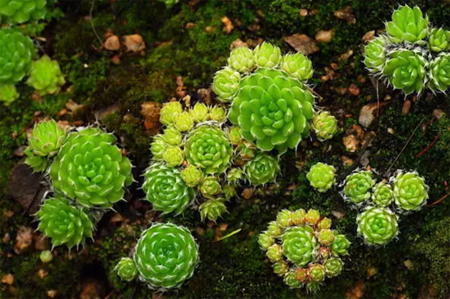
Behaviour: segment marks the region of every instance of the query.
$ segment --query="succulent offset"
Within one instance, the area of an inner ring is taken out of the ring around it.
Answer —
[[[393,191],[391,186],[385,182],[381,182],[377,184],[373,187],[373,189],[372,200],[375,205],[379,207],[385,207],[391,204],[393,200]]]
[[[322,163],[319,162],[311,167],[310,171],[307,173],[307,177],[312,187],[316,189],[320,192],[325,192],[331,188],[335,183],[335,174],[336,170],[333,166]]]
[[[393,238],[397,236],[398,232],[398,216],[387,208],[368,207],[358,216],[356,221],[358,226],[357,230],[359,235],[363,237],[367,244],[372,245],[384,245],[390,242]]]
[[[349,175],[348,175],[345,181],[344,192],[343,190],[344,197],[355,204],[361,204],[366,201],[370,199],[371,195],[371,189],[375,184],[375,180],[373,179],[373,175],[371,171],[357,171]]]
[[[379,36],[369,42],[365,49],[365,57],[364,62],[368,70],[385,81],[396,89],[401,89],[406,95],[414,92],[420,95],[427,87],[433,91],[445,92],[450,84],[448,79],[449,75],[448,58],[450,47],[450,31],[440,28],[432,28],[428,21],[428,17],[422,13],[419,7],[402,6],[392,14],[392,21],[386,23],[386,33]]]
[[[319,212],[315,210],[309,210],[307,213],[303,208],[295,211],[283,210],[278,213],[276,221],[270,222],[266,231],[260,234],[258,240],[261,247],[266,251],[266,255],[273,264],[274,272],[283,278],[285,284],[292,288],[297,288],[304,287],[309,291],[316,291],[327,277],[333,277],[339,275],[342,270],[343,264],[342,260],[339,256],[347,254],[350,243],[345,236],[331,229],[331,220],[327,218],[322,218]]]
[[[89,207],[110,208],[115,203],[123,198],[125,192],[124,187],[132,183],[133,179],[131,172],[132,166],[128,158],[122,156],[121,150],[115,145],[116,139],[112,134],[108,134],[97,128],[86,128],[69,134],[60,150],[51,165],[49,172],[53,187],[56,192],[60,193],[82,205]]]
[[[163,290],[179,287],[184,281],[192,276],[199,259],[198,247],[192,235],[186,228],[169,223],[165,224],[158,223],[152,226],[142,233],[134,251],[133,258],[135,264],[141,281],[145,282],[153,289]]]
[[[231,101],[239,90],[240,77],[240,73],[230,67],[225,67],[225,68],[217,72],[214,78],[212,89],[217,95],[219,100],[222,102],[227,102]]]
[[[70,248],[80,245],[84,243],[85,238],[92,238],[94,226],[92,221],[84,208],[80,208],[73,205],[69,202],[69,200],[61,196],[57,196],[54,198],[50,198],[46,200],[37,213],[36,216],[39,221],[38,230],[44,233],[44,235],[51,239],[53,246],[66,245]]]
[[[328,140],[333,138],[333,136],[337,133],[339,129],[338,128],[337,119],[332,115],[328,112],[324,111],[316,114],[313,119],[311,127],[315,132],[319,140],[322,141]]]
[[[50,59],[46,54],[38,60],[33,61],[27,84],[31,86],[41,95],[49,94],[53,94],[59,91],[61,87],[65,82],[65,80],[61,72],[58,62]]]
[[[30,21],[36,21],[44,18],[46,14],[46,8],[47,0],[5,0],[0,2],[0,24],[4,23],[12,25],[24,23]]]
[[[0,102],[4,102],[6,106],[18,99],[20,95],[19,94],[17,91],[16,87],[13,85],[9,84],[7,85],[0,85]]]
[[[255,157],[246,164],[245,169],[245,173],[247,178],[252,185],[256,186],[265,184],[274,181],[278,172],[279,172],[279,167],[277,159],[267,154],[261,153],[257,153]]]
[[[417,172],[404,172],[400,171],[393,180],[393,195],[396,207],[404,211],[416,211],[420,209],[426,202],[428,198],[428,190],[429,188],[426,184],[423,178],[419,176]]]
[[[123,280],[128,282],[133,280],[137,277],[138,273],[136,266],[136,265],[132,259],[127,257],[122,257],[124,258],[121,258],[117,265],[116,264],[115,271],[116,271],[118,276]]]
[[[194,198],[195,194],[194,190],[185,183],[181,176],[180,171],[176,168],[169,167],[161,163],[155,163],[148,168],[144,174],[145,180],[142,188],[146,193],[146,199],[152,204],[154,209],[158,211],[162,211],[164,213],[169,213],[173,212],[177,214],[181,213],[191,202]]]
[[[43,157],[47,156],[51,157],[57,154],[64,142],[66,137],[66,130],[60,126],[52,119],[51,120],[45,121],[40,122],[35,125],[31,134],[28,140],[30,149],[35,155]]]
[[[227,211],[227,209],[225,205],[225,199],[221,198],[216,198],[218,199],[211,199],[204,202],[199,206],[199,209],[202,221],[206,219],[208,219],[212,221],[216,221],[221,215]]]

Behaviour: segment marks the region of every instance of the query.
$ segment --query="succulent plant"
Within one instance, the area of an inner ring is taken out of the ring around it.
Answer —
[[[268,183],[274,181],[276,176],[279,171],[279,165],[277,159],[267,154],[262,153],[258,153],[251,161],[246,164],[245,169],[245,173],[247,178],[252,185],[256,186]]]
[[[331,188],[335,183],[335,174],[336,170],[333,166],[322,163],[319,162],[311,167],[310,171],[308,172],[307,177],[312,187],[316,189],[320,192],[325,192]]]
[[[445,54],[439,56],[431,62],[430,67],[430,80],[429,85],[432,90],[444,92],[450,87],[450,54]]]
[[[48,263],[52,261],[53,259],[53,255],[51,251],[49,250],[43,250],[42,252],[41,250],[40,257],[39,255],[41,261],[44,263]]]
[[[357,221],[358,229],[357,227],[358,234],[360,234],[369,245],[384,245],[390,242],[398,233],[398,216],[388,209],[386,208],[368,207],[357,217]]]
[[[200,184],[199,188],[202,195],[207,198],[212,198],[221,193],[222,189],[221,185],[217,177],[213,176],[209,176],[204,179]]]
[[[79,204],[90,207],[98,207],[109,208],[116,202],[122,199],[124,194],[124,187],[132,183],[133,179],[131,172],[132,166],[128,158],[122,156],[120,149],[115,144],[116,138],[111,134],[106,133],[97,128],[87,128],[80,131],[69,134],[60,150],[56,156],[50,168],[50,176],[54,189],[58,192],[63,194],[70,199],[76,200]],[[33,143],[30,143],[34,149]]]
[[[386,207],[392,203],[393,199],[393,191],[391,186],[385,182],[381,182],[377,184],[373,187],[373,189],[372,200],[375,205],[379,207]]]
[[[204,104],[199,102],[198,101],[190,111],[191,116],[194,121],[194,122],[199,123],[206,121],[208,116],[209,110],[209,108]]]
[[[423,14],[419,7],[416,6],[412,8],[406,5],[401,7],[393,12],[392,17],[392,21],[386,23],[386,30],[389,37],[394,43],[399,43],[405,41],[412,43],[419,43],[427,37],[428,29],[428,17],[423,15]]]
[[[190,187],[194,187],[196,186],[202,181],[203,177],[203,172],[198,168],[192,165],[188,165],[187,167],[183,169],[180,173],[181,177],[186,184],[186,185]]]
[[[159,1],[164,3],[165,4],[167,9],[169,9],[179,2],[179,0],[159,0]]]
[[[184,211],[193,199],[195,195],[195,191],[184,182],[178,169],[169,167],[161,163],[155,163],[148,168],[144,174],[145,180],[142,188],[146,193],[146,199],[152,204],[154,209],[158,211],[162,211],[164,213],[174,213],[179,214]]]
[[[231,168],[227,173],[226,178],[226,182],[229,184],[233,185],[237,185],[239,182],[240,181],[244,179],[244,173],[242,169],[240,168]]]
[[[50,59],[46,54],[38,60],[32,62],[31,72],[27,81],[27,84],[31,86],[41,95],[49,94],[53,94],[59,91],[61,87],[65,82],[64,76],[62,74],[58,62]]]
[[[17,91],[16,87],[14,85],[8,84],[10,85],[0,85],[0,101],[5,103],[5,105],[7,105],[13,102],[18,99],[20,95],[19,94]]]
[[[364,51],[365,57],[364,62],[368,70],[373,73],[381,72],[383,70],[386,60],[386,43],[385,38],[381,36],[374,39],[369,42],[365,47]]]
[[[29,147],[33,153],[37,156],[43,157],[47,156],[51,157],[57,154],[64,142],[66,137],[66,130],[60,126],[52,119],[51,120],[39,122],[34,127],[31,135],[28,140],[29,142]]]
[[[206,219],[208,219],[215,222],[221,215],[227,211],[225,204],[225,199],[221,198],[216,198],[218,199],[211,199],[204,202],[200,205],[199,209],[202,222]]]
[[[116,271],[118,276],[123,280],[128,282],[133,280],[137,277],[138,273],[136,266],[136,265],[132,259],[128,257],[125,257],[121,258],[117,265],[116,264],[115,271]]]
[[[233,50],[232,50],[228,59],[228,65],[237,71],[241,73],[250,72],[253,68],[255,63],[253,59],[253,51],[250,49],[246,47],[239,47]]]
[[[331,277],[336,276],[342,271],[343,263],[339,256],[347,254],[347,250],[351,243],[342,235],[335,231],[331,230],[331,220],[327,218],[322,218],[319,212],[315,210],[307,210],[300,209],[295,211],[283,210],[278,213],[276,221],[270,222],[266,231],[260,234],[258,241],[262,248],[267,251],[266,255],[273,264],[274,272],[284,278],[284,282],[291,288],[296,288],[304,286],[310,291],[316,291],[326,276]]]
[[[35,49],[32,40],[16,30],[9,28],[2,28],[0,31],[0,85],[12,85],[21,81],[30,70],[32,65],[32,60],[35,54]],[[14,3],[19,1],[10,1]]]
[[[383,73],[389,80],[389,82],[393,85],[395,89],[401,89],[405,94],[409,94],[413,92],[421,93],[424,87],[427,75],[426,68],[427,61],[420,53],[409,50],[402,49],[391,53],[389,58],[386,63]]]
[[[184,153],[182,149],[180,147],[176,146],[170,146],[168,147],[167,147],[163,155],[163,159],[169,167],[173,167],[178,166],[182,164],[184,160]]]
[[[280,48],[269,43],[263,42],[256,47],[253,51],[253,59],[257,67],[272,68],[277,66],[281,63],[282,57]]]
[[[225,185],[222,187],[222,191],[225,199],[228,200],[229,200],[237,195],[236,189],[235,186],[231,185]]]
[[[202,169],[206,174],[222,173],[226,170],[230,162],[232,154],[232,148],[224,132],[219,128],[212,126],[201,126],[190,132],[185,145],[185,154],[186,158],[189,163]]]
[[[51,239],[53,246],[66,245],[70,248],[80,245],[84,243],[85,238],[92,238],[94,226],[92,221],[89,216],[83,208],[79,208],[70,204],[68,199],[57,195],[56,197],[47,199],[36,214],[36,216],[39,222],[38,230],[44,233],[44,235]]]
[[[317,113],[314,117],[312,123],[312,128],[315,132],[319,140],[322,141],[332,139],[333,135],[335,135],[338,131],[337,119],[332,115],[328,112],[324,111],[324,112]]]
[[[47,157],[38,156],[34,154],[30,147],[27,147],[24,153],[26,156],[25,163],[33,169],[33,171],[38,172],[42,172],[46,170],[48,165],[48,161]]]
[[[194,127],[194,120],[189,112],[185,111],[177,115],[177,116],[174,123],[175,130],[176,129],[181,132],[186,132],[190,130]]]
[[[153,159],[156,160],[162,161],[163,160],[163,156],[168,146],[166,142],[163,139],[162,135],[157,135],[159,136],[155,136],[150,146],[150,150],[153,156]]]
[[[212,108],[211,106],[208,116],[208,118],[213,121],[221,122],[225,122],[227,119],[227,110],[219,106],[213,106]]]
[[[311,78],[313,74],[312,62],[304,55],[299,52],[294,54],[287,54],[283,57],[280,68],[294,78],[301,81],[305,81]]]
[[[235,95],[239,90],[240,75],[239,72],[230,67],[225,67],[225,68],[217,72],[214,78],[212,89],[216,94],[218,99],[222,102],[229,102],[233,99]]]
[[[46,8],[47,0],[5,0],[0,2],[0,23],[6,23],[10,25],[20,24],[31,21],[36,21],[44,18],[47,12]]]
[[[142,280],[146,282],[151,288],[162,290],[179,287],[184,281],[192,276],[199,259],[198,247],[192,235],[186,228],[169,223],[165,224],[159,223],[153,225],[143,233],[136,246],[133,257],[138,272]]]
[[[241,135],[239,127],[233,126],[229,128],[228,134],[228,138],[231,143],[236,146],[240,144],[242,140],[242,135]]]
[[[296,148],[303,136],[309,135],[309,127],[308,122],[313,116],[313,107],[314,99],[311,93],[304,88],[300,81],[294,79],[288,76],[285,72],[274,69],[261,68],[241,80],[239,92],[233,101],[231,109],[229,114],[229,118],[232,123],[240,126],[243,137],[251,142],[255,141],[258,148],[265,151],[269,151],[275,148],[281,153],[285,152],[287,148]]]
[[[438,52],[445,51],[449,49],[450,45],[450,31],[446,30],[442,28],[436,28],[432,30],[428,39],[429,43],[429,47],[431,51]]]
[[[405,172],[400,171],[398,173],[393,181],[393,194],[395,203],[398,208],[405,211],[416,211],[420,209],[426,202],[428,198],[428,190],[429,188],[426,184],[423,178],[419,176],[417,172]]]
[[[371,188],[376,184],[371,171],[357,171],[347,176],[344,189],[344,194],[345,198],[358,205],[370,199],[371,195]]]
[[[162,124],[167,126],[172,125],[174,124],[177,118],[183,111],[183,110],[182,106],[180,102],[168,102],[170,103],[165,103],[160,111],[160,119],[159,119]]]
[[[164,133],[160,136],[163,141],[168,145],[175,146],[180,146],[182,143],[182,139],[183,137],[180,131],[179,131],[172,126],[165,128]]]

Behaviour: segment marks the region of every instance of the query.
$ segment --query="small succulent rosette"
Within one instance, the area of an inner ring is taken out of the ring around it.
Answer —
[[[14,25],[21,24],[27,22],[37,21],[43,19],[47,12],[47,0],[23,0],[19,1],[0,1],[0,24],[5,24]]]
[[[184,281],[192,277],[195,269],[199,261],[199,251],[197,243],[189,230],[184,227],[169,223],[156,223],[143,232],[134,250],[132,258],[125,257],[120,259],[115,269],[118,276],[123,280],[128,282],[134,280],[137,276],[142,281],[146,283],[149,288],[160,291],[167,291],[167,290],[180,287]]]
[[[94,226],[93,219],[98,220],[98,216],[105,209],[112,208],[113,204],[123,199],[126,187],[133,182],[131,162],[127,157],[123,156],[114,136],[98,128],[93,127],[81,128],[68,132],[53,120],[46,120],[36,124],[28,138],[29,144],[25,152],[26,157],[25,161],[34,171],[45,172],[48,176],[49,181],[55,197],[45,200],[36,216],[39,222],[38,229],[51,239],[53,246],[66,245],[70,248],[84,243],[85,238],[91,237]]]
[[[307,212],[302,209],[293,211],[283,210],[278,213],[276,220],[269,223],[267,230],[259,235],[259,243],[262,249],[266,251],[266,256],[273,264],[273,269],[276,274],[283,278],[285,284],[292,288],[299,288],[304,287],[311,292],[317,291],[324,282],[327,277],[331,278],[339,275],[344,267],[344,264],[341,257],[348,254],[348,250],[350,243],[346,237],[335,230],[330,229],[332,224],[330,218],[322,217],[318,211],[311,209]]]
[[[426,88],[434,92],[445,92],[450,85],[450,68],[449,64],[450,36],[450,31],[440,28],[432,28],[427,17],[417,6],[412,8],[406,5],[400,7],[392,13],[392,21],[386,22],[386,33],[375,38],[365,47],[365,57],[364,62],[370,73],[381,78],[396,89],[401,89],[405,95],[413,93],[421,94]]]
[[[236,189],[246,178],[252,186],[263,185],[274,181],[279,169],[278,159],[267,154],[257,151],[254,144],[244,140],[238,127],[227,125],[227,107],[223,105],[209,107],[199,102],[191,107],[185,107],[179,102],[169,102],[164,105],[160,113],[160,122],[165,126],[162,134],[156,136],[150,146],[152,157],[152,162],[144,174],[145,180],[143,188],[146,193],[146,199],[152,204],[154,209],[162,212],[180,214],[189,206],[193,206],[199,209],[202,220],[208,219],[214,221],[227,212],[226,202],[236,195]]]
[[[334,166],[319,162],[313,165],[310,169],[306,176],[309,181],[311,186],[319,192],[323,193],[331,189],[336,182],[336,170]]]
[[[344,189],[341,193],[343,197],[353,204],[354,207],[360,209],[360,213],[357,218],[358,234],[363,237],[367,244],[376,246],[385,245],[394,239],[399,234],[398,223],[401,214],[405,214],[420,210],[428,198],[428,192],[429,188],[426,184],[424,178],[420,177],[418,173],[414,171],[407,172],[399,169],[390,179],[386,179],[376,182],[376,172],[364,170],[357,170],[349,175],[344,182],[340,185]]]
[[[311,61],[301,53],[282,55],[280,48],[264,41],[253,50],[246,47],[239,47],[231,51],[228,61],[228,65],[216,73],[212,87],[219,101],[230,104],[230,111],[228,116],[231,123],[238,128],[243,139],[255,145],[260,151],[267,152],[276,150],[280,156],[288,149],[296,149],[301,140],[309,136],[310,132],[310,123],[314,115],[314,97],[306,83],[312,76],[313,70]],[[324,139],[328,139],[334,129],[327,120],[327,128],[330,134],[323,134]]]

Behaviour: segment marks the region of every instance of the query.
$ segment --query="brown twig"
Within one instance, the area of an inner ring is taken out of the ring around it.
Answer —
[[[440,203],[441,202],[446,198],[450,196],[450,193],[449,193],[445,195],[436,201],[430,204],[427,204],[427,206],[433,206]]]
[[[434,146],[438,140],[440,138],[441,134],[438,134],[435,138],[428,146],[415,156],[416,158],[420,157],[424,154]]]

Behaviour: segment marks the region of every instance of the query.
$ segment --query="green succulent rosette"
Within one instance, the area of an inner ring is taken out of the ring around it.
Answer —
[[[160,111],[160,119],[159,119],[162,124],[167,126],[172,125],[174,124],[178,116],[183,112],[183,108],[180,102],[168,102],[170,103],[165,103]]]
[[[0,101],[5,103],[5,105],[8,105],[18,99],[20,95],[17,91],[16,87],[13,85],[0,85]]]
[[[179,2],[179,0],[159,0],[159,1],[164,3],[165,4],[167,9],[169,9],[173,7],[173,6]]]
[[[399,43],[404,41],[412,43],[419,43],[423,42],[422,40],[426,38],[428,33],[428,17],[423,15],[423,14],[419,7],[416,6],[412,8],[406,5],[401,7],[393,12],[392,17],[392,21],[386,23],[386,30],[389,37],[391,41],[395,43]]]
[[[343,262],[340,258],[336,257],[331,257],[333,258],[328,259],[324,264],[325,271],[328,277],[334,277],[339,275],[342,271],[344,263]]]
[[[239,92],[232,102],[229,118],[232,123],[240,126],[242,136],[250,142],[255,142],[257,147],[264,151],[269,151],[275,148],[281,153],[285,152],[287,148],[296,148],[302,138],[309,135],[309,126],[308,121],[312,119],[314,110],[313,108],[314,100],[313,96],[309,91],[305,89],[301,82],[291,77],[281,70],[264,68],[260,68],[241,80]]]
[[[301,81],[305,81],[311,78],[313,74],[312,62],[306,56],[301,53],[296,53],[294,54],[286,54],[283,58],[280,67],[284,71],[294,78]]]
[[[51,157],[57,154],[64,142],[66,137],[66,130],[60,126],[52,118],[51,120],[39,122],[34,127],[30,137],[28,138],[30,150],[37,156],[44,157],[46,156]]]
[[[178,169],[169,167],[161,163],[155,163],[148,168],[144,174],[145,180],[142,188],[146,194],[146,198],[153,206],[155,210],[165,213],[174,213],[178,214],[182,213],[191,202],[194,199],[195,193],[194,189],[190,187],[184,182]]]
[[[35,155],[29,146],[28,146],[24,152],[26,158],[24,162],[24,163],[31,167],[35,172],[42,172],[46,170],[48,165],[48,158]]]
[[[390,242],[393,238],[397,236],[398,232],[398,216],[388,209],[387,208],[367,207],[365,211],[357,216],[357,223],[358,227],[357,230],[358,234],[362,236],[366,242],[370,245],[384,245]]]
[[[436,91],[445,92],[450,86],[450,54],[443,54],[434,59],[430,64],[430,71],[429,73],[430,77],[429,86],[432,90]]]
[[[395,177],[393,181],[393,193],[395,205],[401,210],[406,211],[416,211],[420,209],[426,202],[428,198],[428,192],[429,188],[426,184],[424,179],[419,176],[417,172],[404,172],[400,171]]]
[[[290,270],[292,271],[287,272],[284,277],[284,283],[291,288],[299,288],[302,284],[303,283],[296,279],[296,273],[294,270]]]
[[[191,116],[194,121],[194,122],[199,123],[206,121],[208,116],[209,110],[208,106],[207,106],[204,104],[199,102],[198,101],[190,111]]]
[[[227,112],[225,108],[218,106],[214,106],[210,108],[210,110],[208,114],[208,118],[213,121],[220,122],[225,122],[227,119]]]
[[[182,143],[183,136],[182,136],[181,132],[176,129],[172,126],[165,128],[164,133],[160,136],[163,141],[168,145],[175,146],[180,146]]]
[[[207,198],[212,198],[222,192],[222,187],[217,177],[211,176],[209,176],[204,179],[200,184],[199,188],[202,195]]]
[[[274,244],[275,240],[273,236],[272,236],[267,232],[263,233],[261,233],[258,237],[258,242],[262,249],[266,249],[270,247],[270,246]]]
[[[245,175],[244,176],[244,171],[240,168],[232,168],[227,172],[226,177],[226,182],[231,185],[237,185],[240,181],[244,179]]]
[[[310,171],[308,172],[306,176],[310,183],[313,188],[322,193],[328,190],[334,185],[336,180],[335,177],[336,170],[333,166],[329,165],[319,162],[311,167]]]
[[[375,205],[379,207],[386,207],[392,203],[393,199],[393,191],[391,186],[385,182],[381,182],[377,184],[373,187],[373,189],[372,200]]]
[[[450,31],[446,30],[442,28],[436,28],[431,31],[431,32],[428,38],[428,42],[430,50],[436,52],[440,52],[444,51],[449,50],[450,46]]]
[[[284,261],[277,261],[279,262],[275,262],[272,267],[273,267],[273,269],[274,273],[282,277],[286,274],[288,273],[289,269],[289,264]]]
[[[282,56],[280,48],[269,43],[263,42],[257,46],[253,51],[253,59],[257,67],[268,68],[272,68],[278,66],[282,60]]]
[[[232,152],[233,154],[232,147],[224,131],[217,127],[211,126],[200,126],[189,133],[189,135],[185,144],[185,155],[188,162],[193,165],[202,169],[207,174],[223,173],[227,168],[231,160]]]
[[[141,279],[147,283],[150,288],[164,290],[179,287],[184,281],[192,276],[199,259],[198,247],[192,235],[186,228],[169,223],[165,224],[159,223],[152,226],[143,233],[137,244],[133,255],[133,259],[135,263]]]
[[[385,38],[381,36],[376,38],[372,40],[365,46],[364,53],[365,57],[364,62],[368,70],[372,73],[378,73],[382,71],[384,67],[386,60],[386,42]]]
[[[159,136],[155,136],[150,146],[150,150],[153,156],[152,158],[155,160],[161,161],[163,160],[163,156],[168,146],[168,145],[164,140],[162,137],[162,135],[157,135]]]
[[[228,65],[237,71],[241,73],[243,73],[248,72],[252,70],[255,64],[253,57],[253,51],[250,49],[246,47],[239,47],[233,50],[232,50],[228,59]]]
[[[426,69],[427,61],[420,53],[410,50],[400,49],[402,50],[396,50],[391,53],[383,70],[383,74],[389,79],[390,84],[392,84],[395,89],[401,89],[405,94],[409,94],[413,92],[421,93],[423,91],[427,78],[427,73]]]
[[[0,3],[0,24],[5,23],[11,25],[19,24],[31,21],[36,21],[44,18],[47,12],[46,8],[47,0],[2,0]]]
[[[192,165],[188,165],[187,167],[183,169],[180,173],[181,177],[186,184],[186,185],[190,187],[194,187],[198,185],[202,181],[204,176],[202,171],[198,168]]]
[[[132,259],[127,257],[122,257],[119,261],[115,268],[115,270],[118,276],[123,280],[128,282],[133,280],[137,277],[138,273],[136,266],[136,265]]]
[[[62,85],[64,85],[65,81],[64,77],[61,72],[58,62],[50,59],[46,54],[38,60],[32,62],[31,72],[27,81],[27,84],[31,86],[42,96],[46,94],[52,94],[56,93],[60,91]]]
[[[189,112],[185,111],[177,115],[175,120],[174,125],[175,129],[181,132],[186,132],[191,130],[194,126],[194,120]]]
[[[347,239],[345,235],[341,234],[336,234],[336,235],[332,244],[331,243],[331,248],[333,255],[337,256],[342,255],[347,255],[348,253],[348,248],[349,248],[351,244],[349,240]]]
[[[30,71],[32,64],[32,60],[35,55],[36,50],[35,49],[32,40],[16,30],[9,28],[2,28],[0,31],[0,85],[14,85],[23,79]]]
[[[267,154],[262,153],[258,153],[251,161],[246,164],[245,169],[245,173],[248,180],[252,185],[256,186],[265,184],[274,181],[279,170],[279,164],[277,159]]]
[[[213,82],[212,89],[216,94],[219,101],[224,102],[229,102],[233,99],[235,95],[239,90],[240,75],[239,72],[230,67],[226,67],[216,73]]]
[[[208,219],[215,222],[223,213],[227,212],[227,209],[225,205],[225,199],[221,198],[216,198],[218,199],[211,199],[204,202],[199,206],[200,216],[201,214],[201,220],[203,221],[206,219]]]
[[[59,246],[64,244],[69,248],[80,245],[84,243],[85,238],[92,238],[94,227],[93,223],[89,216],[83,208],[79,208],[70,204],[69,200],[61,196],[57,196],[54,198],[50,198],[44,201],[44,203],[40,208],[36,215],[39,222],[38,228],[46,237],[50,238],[53,246]]]
[[[281,238],[283,243],[283,247],[284,253],[288,260],[300,267],[303,267],[316,258],[317,254],[318,243],[316,238],[314,236],[314,232],[312,228],[308,226],[299,226],[297,227],[291,227],[287,229],[284,233]]]
[[[313,282],[321,282],[325,279],[326,275],[326,272],[324,266],[320,264],[312,264],[308,269],[308,275],[309,279]]]
[[[313,119],[312,124],[312,128],[315,132],[319,140],[322,141],[328,140],[332,139],[335,134],[339,131],[337,121],[337,119],[332,115],[328,112],[324,111],[326,112],[321,112],[316,114]]]
[[[108,134],[97,128],[86,128],[79,131],[69,134],[59,152],[56,156],[50,168],[50,176],[54,188],[56,192],[62,193],[67,197],[76,201],[83,206],[103,208],[110,208],[115,203],[123,198],[124,194],[124,187],[130,185],[133,181],[131,170],[132,166],[128,158],[122,156],[120,149],[115,145],[116,139],[112,134]]]
[[[353,203],[359,205],[371,198],[371,188],[376,184],[371,171],[358,171],[348,175],[345,182],[344,191],[344,197]]]
[[[166,164],[170,167],[174,167],[178,166],[182,164],[184,160],[184,153],[182,149],[180,147],[176,146],[171,146],[167,147],[163,155],[163,159]]]

